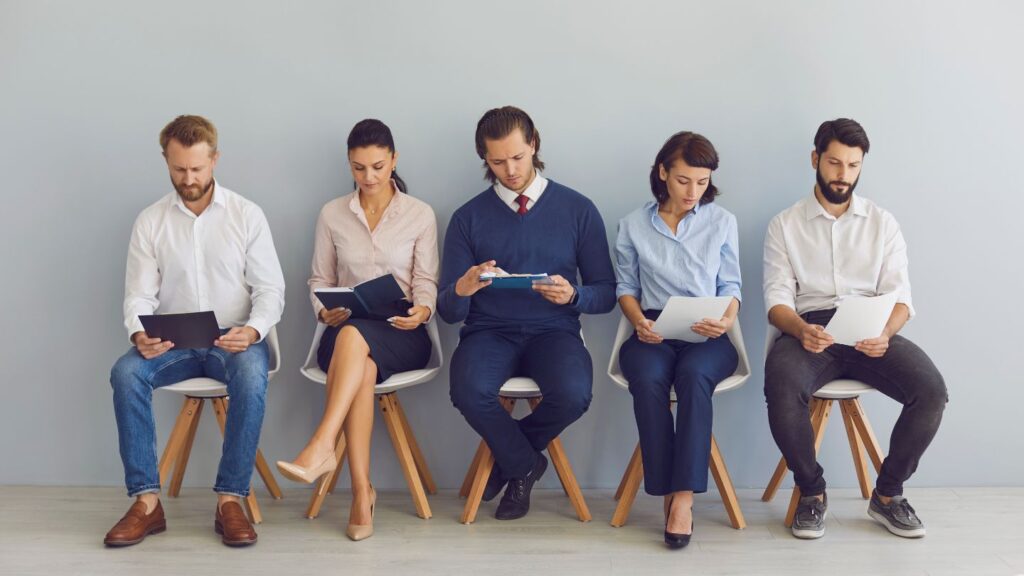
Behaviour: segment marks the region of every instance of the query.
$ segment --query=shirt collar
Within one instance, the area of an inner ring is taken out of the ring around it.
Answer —
[[[225,207],[226,205],[226,189],[222,188],[216,180],[214,180],[214,188],[212,192],[213,195],[211,205],[216,204]],[[173,194],[173,201],[179,208],[192,215],[196,215],[186,206],[179,193],[176,190]]]
[[[527,188],[521,193],[532,201],[536,202],[546,186],[547,180],[538,172],[536,172],[535,178]],[[494,190],[506,205],[512,206],[516,198],[520,194],[507,188],[498,181],[494,182]]]
[[[836,219],[828,213],[813,193],[811,197],[805,200],[804,209],[805,220],[810,220],[816,217],[821,216],[830,219]],[[867,217],[868,213],[867,207],[863,199],[854,194],[849,208],[846,213],[850,213],[856,216]]]
[[[382,216],[389,213],[396,214],[400,213],[405,201],[405,194],[401,192],[393,179],[391,181],[394,194],[390,202],[381,215]],[[349,208],[354,214],[359,214],[364,212],[359,202],[359,189],[357,185],[354,190],[350,195]]]

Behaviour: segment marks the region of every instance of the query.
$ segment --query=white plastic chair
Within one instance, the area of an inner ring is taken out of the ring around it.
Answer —
[[[483,492],[495,461],[492,452],[482,438],[460,489],[459,496],[467,499],[460,521],[464,524],[474,523],[482,498]],[[548,444],[547,450],[565,493],[569,498],[580,522],[589,522],[592,517],[562,444],[561,439],[557,437]],[[535,380],[527,377],[512,377],[499,389],[499,400],[509,413],[513,411],[517,400],[525,399],[532,410],[542,402],[542,394]]]
[[[397,396],[397,391],[432,380],[438,373],[443,365],[443,357],[438,329],[433,317],[425,326],[432,345],[430,358],[425,368],[397,373],[376,386],[374,392],[415,505],[418,516],[425,519],[430,518],[432,514],[426,494],[437,494],[436,486]],[[346,443],[343,431],[339,431],[335,451],[337,466],[335,470],[321,477],[312,496],[306,515],[310,519],[316,518],[327,494],[333,492],[343,465],[346,449]],[[327,375],[317,365],[317,350],[326,325],[318,322],[306,360],[300,371],[307,379],[326,385]]]
[[[709,465],[731,523],[735,529],[745,528],[746,524],[730,476],[714,435],[712,435]],[[643,475],[641,448],[638,442],[615,495],[618,503],[610,525],[620,527],[625,524],[638,491]],[[739,320],[733,323],[727,334],[737,352],[738,362],[734,373],[719,383],[714,390],[714,396],[740,387],[749,379],[751,372],[748,358],[743,340]],[[628,391],[628,382],[621,370],[619,363],[619,351],[624,342],[633,334],[634,328],[625,316],[621,316],[609,363],[608,374],[615,383]],[[674,389],[670,393],[670,403],[676,402]]]
[[[175,469],[167,494],[172,497],[178,496],[205,401],[210,399],[223,437],[229,401],[226,384],[211,378],[202,377],[189,379],[158,389],[184,395],[185,399],[159,463],[160,482],[163,486],[172,465]],[[281,499],[283,494],[263,456],[261,450],[256,451],[256,468],[273,498]],[[269,353],[268,380],[280,369],[281,359],[276,327],[272,327],[266,338]],[[253,489],[246,499],[252,523],[261,523],[262,517]]]
[[[862,394],[872,392],[874,388],[860,381],[851,379],[838,379],[830,382],[814,393],[810,405],[810,415],[815,438],[815,454],[820,448],[833,403],[838,400],[843,418],[860,488],[864,499],[869,499],[871,493],[865,453],[869,456],[877,474],[880,470],[884,456],[858,397]],[[765,502],[771,501],[777,492],[782,480],[788,471],[784,456],[779,462],[761,498]],[[799,498],[799,488],[794,486],[785,521],[785,526],[791,526]],[[765,360],[782,332],[769,323],[767,330]]]

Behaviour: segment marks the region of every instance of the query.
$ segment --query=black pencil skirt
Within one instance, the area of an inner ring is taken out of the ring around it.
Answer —
[[[377,366],[377,384],[381,383],[397,373],[424,368],[429,361],[432,345],[424,324],[413,330],[403,330],[393,327],[385,320],[352,319],[336,327],[328,326],[321,337],[317,354],[318,365],[324,372],[328,372],[337,336],[342,328],[347,325],[355,327],[363,337],[369,346],[371,358]]]

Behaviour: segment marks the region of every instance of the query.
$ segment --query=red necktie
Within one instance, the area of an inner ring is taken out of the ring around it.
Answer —
[[[518,215],[523,215],[527,213],[527,205],[529,198],[523,194],[521,194],[516,197],[516,201],[519,205],[517,212]]]

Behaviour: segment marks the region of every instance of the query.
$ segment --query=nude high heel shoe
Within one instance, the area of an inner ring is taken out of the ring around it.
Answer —
[[[371,484],[371,501],[370,508],[371,520],[369,524],[359,525],[350,523],[347,527],[346,532],[347,537],[354,541],[358,541],[363,540],[373,535],[373,518],[375,507],[376,493]]]
[[[281,474],[290,479],[297,482],[312,483],[325,474],[336,469],[337,463],[334,454],[331,454],[315,467],[307,468],[302,467],[290,462],[281,461],[277,461],[276,465]]]

